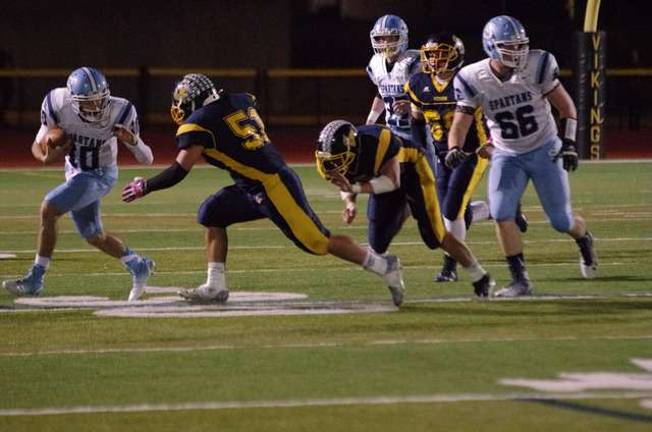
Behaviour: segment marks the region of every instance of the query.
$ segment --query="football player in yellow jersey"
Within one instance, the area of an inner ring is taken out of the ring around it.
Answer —
[[[175,139],[179,150],[176,160],[171,166],[152,178],[136,178],[123,189],[123,201],[129,202],[155,191],[171,187],[180,182],[201,158],[216,167],[227,170],[235,183],[222,188],[203,202],[198,211],[198,222],[205,226],[208,269],[207,282],[196,288],[179,291],[179,295],[192,302],[226,302],[229,294],[224,273],[227,254],[227,227],[236,223],[268,218],[297,246],[306,252],[318,255],[330,254],[357,264],[383,278],[391,293],[393,302],[397,307],[402,303],[404,286],[398,257],[392,255],[381,256],[358,245],[350,237],[332,234],[323,225],[308,203],[299,178],[293,170],[286,165],[277,149],[270,142],[261,119],[256,110],[255,97],[246,93],[228,93],[217,89],[209,78],[200,74],[187,74],[177,83],[172,96],[171,117],[179,125]]]

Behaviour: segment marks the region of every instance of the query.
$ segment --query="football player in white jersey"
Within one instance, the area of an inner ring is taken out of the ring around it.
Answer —
[[[69,212],[80,235],[89,243],[103,252],[120,260],[132,276],[132,287],[128,297],[130,301],[138,299],[144,291],[146,282],[154,267],[154,262],[148,258],[139,256],[130,249],[117,237],[103,230],[100,211],[100,199],[111,191],[118,178],[117,155],[119,142],[132,152],[138,162],[150,165],[153,161],[152,150],[140,139],[137,114],[133,105],[125,99],[111,96],[106,78],[99,70],[91,67],[82,67],[69,74],[66,87],[52,89],[45,97],[41,109],[41,126],[32,145],[32,155],[46,165],[59,160],[65,153],[65,182],[47,193],[41,205],[37,255],[33,265],[24,278],[3,281],[3,287],[16,296],[37,296],[42,293],[44,275],[51,261],[57,238],[57,221],[64,214]],[[48,137],[48,130],[61,128],[69,139],[66,144],[56,147]],[[48,145],[40,145],[47,139]]]
[[[546,51],[529,49],[529,40],[521,23],[513,17],[502,15],[490,19],[483,30],[483,46],[488,58],[462,68],[454,80],[457,106],[448,140],[447,166],[458,166],[467,156],[462,149],[475,109],[482,106],[490,130],[492,145],[492,163],[489,174],[488,191],[491,212],[496,222],[498,239],[505,254],[512,276],[512,282],[493,295],[500,297],[513,297],[532,294],[532,287],[525,265],[522,240],[514,220],[518,203],[529,181],[532,180],[544,210],[554,229],[568,234],[577,241],[580,253],[580,270],[584,279],[597,276],[597,257],[594,251],[592,237],[583,218],[573,214],[570,201],[570,190],[567,171],[574,171],[578,165],[578,156],[575,145],[576,129],[576,107],[558,78],[559,70],[554,56]],[[559,132],[551,110],[551,103],[558,112],[561,126]]]
[[[370,33],[371,44],[375,53],[372,57],[366,69],[372,82],[378,87],[378,93],[374,99],[365,124],[375,124],[384,109],[386,124],[395,135],[405,140],[411,140],[410,121],[410,101],[404,90],[404,85],[412,75],[420,71],[418,50],[408,50],[408,28],[405,22],[399,17],[395,15],[384,15],[377,20]]]

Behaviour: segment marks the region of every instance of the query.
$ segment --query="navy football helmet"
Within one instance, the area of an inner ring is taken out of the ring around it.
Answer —
[[[90,67],[82,67],[73,71],[69,76],[67,80],[67,88],[71,96],[73,110],[84,120],[91,123],[98,123],[106,120],[109,112],[110,104],[110,92],[107,80],[103,74],[97,69]]]
[[[191,73],[186,75],[176,84],[172,94],[172,102],[170,110],[170,114],[174,123],[180,124],[189,117],[191,113],[200,108],[219,99],[221,90],[218,91],[212,81],[206,76],[202,74]]]
[[[353,124],[344,120],[336,120],[327,124],[320,133],[317,144],[317,149],[315,153],[317,170],[321,177],[327,180],[330,180],[332,172],[337,172],[345,176],[356,157],[357,139],[357,130]]]
[[[376,21],[370,33],[371,44],[375,53],[383,55],[387,59],[391,60],[407,49],[408,45],[408,28],[405,22],[399,17],[395,15],[384,15]]]
[[[514,69],[521,70],[526,66],[529,49],[529,39],[522,24],[516,19],[510,16],[504,15],[494,17],[488,21],[483,30],[483,48],[489,57],[499,61],[506,66]]]
[[[430,36],[422,46],[420,52],[421,62],[425,73],[438,74],[455,71],[464,64],[465,48],[461,39],[451,33],[445,31]]]

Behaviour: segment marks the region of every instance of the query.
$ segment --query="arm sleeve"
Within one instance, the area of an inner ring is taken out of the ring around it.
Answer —
[[[171,187],[182,181],[188,173],[176,160],[172,165],[154,177],[147,180],[145,191],[146,194],[157,190],[166,189]]]
[[[142,164],[151,165],[154,159],[152,151],[150,147],[143,142],[139,135],[136,135],[137,140],[137,144],[133,146],[129,145],[127,147],[134,155],[137,161]]]
[[[136,110],[130,102],[126,107],[124,113],[118,117],[118,122],[131,131],[135,136],[137,140],[137,144],[133,146],[129,145],[127,147],[134,155],[137,161],[142,164],[151,165],[153,162],[153,154],[151,148],[143,142],[139,135],[140,130],[138,118]]]

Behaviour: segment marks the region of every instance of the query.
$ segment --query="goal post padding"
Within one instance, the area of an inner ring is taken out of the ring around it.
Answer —
[[[580,156],[584,159],[602,159],[604,155],[604,147],[606,88],[606,77],[605,73],[606,61],[606,49],[607,43],[605,31],[596,32],[575,32],[575,63],[573,73],[575,79],[576,93],[575,97],[578,113],[578,125],[577,140]]]

